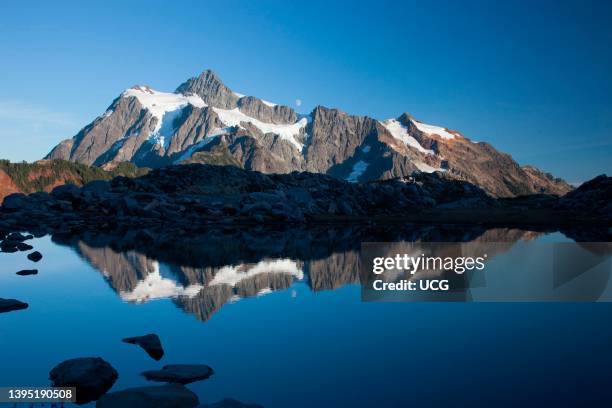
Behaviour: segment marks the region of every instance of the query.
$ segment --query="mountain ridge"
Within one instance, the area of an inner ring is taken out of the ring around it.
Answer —
[[[570,185],[531,166],[522,167],[507,154],[500,152],[486,142],[474,142],[457,131],[422,123],[406,112],[395,118],[380,120],[367,116],[351,115],[339,109],[317,106],[308,114],[298,114],[293,108],[233,92],[211,69],[178,85],[174,93],[159,92],[147,86],[135,86],[126,90],[114,100],[106,111],[71,138],[61,142],[47,155],[47,159],[62,159],[111,169],[118,163],[127,161],[142,167],[158,168],[187,161],[193,163],[205,157],[212,148],[226,152],[243,168],[268,173],[288,173],[296,170],[322,173],[353,182],[360,182],[408,176],[415,172],[443,172],[481,187],[492,196],[505,197],[541,193],[563,195],[572,189]]]

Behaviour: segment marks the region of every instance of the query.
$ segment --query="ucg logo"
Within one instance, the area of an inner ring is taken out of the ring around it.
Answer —
[[[419,286],[420,290],[427,290],[436,291],[440,290],[445,291],[449,289],[449,285],[448,280],[435,280],[431,279],[433,280],[420,280],[419,282]]]

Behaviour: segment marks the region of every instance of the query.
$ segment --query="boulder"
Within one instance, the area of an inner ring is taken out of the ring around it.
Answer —
[[[21,270],[15,273],[18,275],[23,276],[34,275],[38,274],[38,270],[37,269],[34,269],[30,270]]]
[[[88,183],[84,185],[81,189],[82,193],[100,197],[110,191],[111,187],[110,183],[108,181],[100,180],[96,180]]]
[[[18,251],[17,244],[17,243],[10,241],[3,241],[0,245],[0,252],[9,253],[13,253]]]
[[[50,372],[49,377],[54,387],[76,387],[77,404],[82,404],[93,401],[98,399],[109,390],[118,378],[118,373],[109,363],[98,357],[88,357],[86,358],[78,358],[65,361],[53,368]]]
[[[199,400],[196,394],[181,385],[175,384],[169,384],[161,386],[141,387],[131,388],[107,394],[98,400],[96,404],[96,408],[190,408],[198,406]]]
[[[206,365],[196,364],[191,365],[179,364],[174,365],[166,365],[160,370],[154,370],[146,371],[141,374],[149,381],[174,383],[181,384],[187,384],[198,381],[204,380],[210,377],[214,372],[212,368]]]
[[[33,252],[27,255],[27,258],[32,261],[35,262],[39,262],[43,257],[43,256],[40,252],[36,251]]]
[[[50,195],[59,200],[72,201],[76,199],[80,196],[80,189],[73,184],[68,184],[60,186],[54,188]]]
[[[20,193],[15,193],[5,197],[2,204],[2,209],[6,211],[11,212],[17,211],[21,209],[26,205],[27,201],[27,195]]]
[[[135,337],[124,338],[122,341],[126,343],[139,345],[152,358],[157,361],[161,359],[164,355],[164,351],[161,342],[159,338],[156,334],[147,334],[147,335]]]
[[[24,241],[33,239],[33,235],[24,235],[20,233],[19,233],[14,232],[9,234],[6,238],[6,240],[14,241],[19,242],[24,242]]]
[[[13,299],[6,299],[0,298],[0,313],[4,313],[28,308],[29,304]]]
[[[20,251],[28,251],[33,249],[33,246],[25,243],[23,242],[18,242],[15,247]]]

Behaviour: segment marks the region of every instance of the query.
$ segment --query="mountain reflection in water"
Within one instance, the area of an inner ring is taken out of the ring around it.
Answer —
[[[176,305],[201,320],[206,321],[224,305],[247,297],[260,296],[289,287],[296,282],[304,282],[314,291],[333,289],[360,282],[360,248],[362,242],[395,242],[395,248],[401,248],[402,244],[421,241],[438,242],[469,242],[470,248],[477,252],[479,245],[495,242],[496,253],[506,252],[518,241],[534,240],[541,232],[504,228],[486,230],[481,227],[443,226],[419,227],[407,226],[401,229],[377,227],[331,228],[279,230],[256,229],[250,230],[219,229],[200,236],[177,239],[173,237],[148,237],[141,232],[75,237],[54,236],[54,241],[74,248],[78,254],[102,274],[114,291],[126,302],[143,302],[171,297]]]

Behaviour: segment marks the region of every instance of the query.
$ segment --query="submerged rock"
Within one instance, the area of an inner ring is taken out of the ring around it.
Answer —
[[[43,256],[40,252],[36,251],[33,252],[27,255],[27,258],[32,261],[35,262],[39,262],[43,257]]]
[[[182,384],[187,384],[198,381],[204,380],[210,377],[215,372],[212,368],[206,365],[195,364],[193,365],[175,364],[177,365],[166,365],[160,370],[152,370],[143,372],[142,374],[148,381],[164,382]]]
[[[82,404],[96,400],[108,391],[118,378],[118,373],[109,363],[98,357],[89,357],[72,359],[62,362],[50,371],[49,378],[52,382],[52,386],[57,387],[76,387],[77,404]]]
[[[38,274],[38,270],[37,269],[34,269],[30,270],[21,270],[15,273],[18,275],[23,276],[34,275]]]
[[[96,407],[101,408],[190,408],[195,407],[199,404],[199,400],[196,394],[181,385],[175,384],[169,384],[161,386],[141,387],[131,388],[111,393],[105,395],[97,401]]]
[[[150,357],[158,361],[162,358],[164,354],[164,350],[162,346],[161,342],[159,338],[156,334],[146,334],[148,335],[134,337],[124,338],[122,341],[126,343],[139,345],[143,349],[145,350]]]
[[[6,299],[0,298],[0,313],[4,313],[28,308],[29,304],[13,299]]]
[[[210,404],[204,404],[199,406],[198,408],[265,408],[261,405],[257,404],[246,404],[236,400],[232,399],[223,399],[223,400]]]

